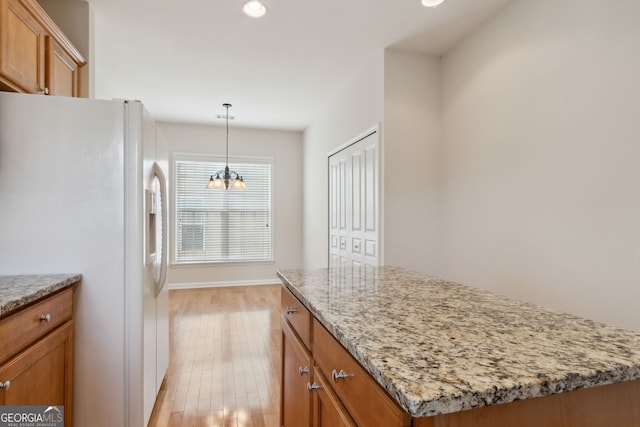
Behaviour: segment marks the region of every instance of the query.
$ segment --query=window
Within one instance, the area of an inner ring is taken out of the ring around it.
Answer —
[[[174,162],[175,216],[174,263],[179,264],[233,262],[249,262],[272,261],[272,160],[267,158],[229,158],[229,168],[242,174],[247,190],[222,190],[205,188],[210,176],[225,167],[224,157],[176,155]]]

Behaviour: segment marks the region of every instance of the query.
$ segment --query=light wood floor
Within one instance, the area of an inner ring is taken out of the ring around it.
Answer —
[[[280,304],[280,286],[249,286],[239,287],[170,291],[170,342],[171,360],[165,384],[161,390],[148,427],[224,426],[243,427],[277,427],[279,419],[281,331],[279,322]]]

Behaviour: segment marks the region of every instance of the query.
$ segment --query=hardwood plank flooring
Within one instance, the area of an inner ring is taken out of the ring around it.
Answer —
[[[276,427],[279,421],[280,377],[281,365],[280,286],[275,285],[182,290],[170,290],[170,366],[163,386],[160,391],[148,427]]]

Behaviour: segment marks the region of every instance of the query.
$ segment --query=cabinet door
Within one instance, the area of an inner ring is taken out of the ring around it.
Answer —
[[[64,406],[65,416],[65,427],[70,427],[72,423],[72,377],[73,355],[73,321],[68,322],[28,348],[0,367],[0,380],[4,383],[10,381],[10,386],[0,391],[0,405],[33,406]]]
[[[311,426],[311,412],[312,396],[306,385],[311,383],[312,357],[292,330],[286,320],[282,317],[282,379],[281,412],[281,426],[286,427],[306,427]]]
[[[359,267],[364,265],[377,266],[379,262],[379,185],[378,132],[374,131],[353,144],[329,157],[329,267]]]
[[[32,93],[40,93],[45,89],[44,80],[44,29],[22,5],[16,0],[0,0],[0,83],[16,91]]]
[[[46,37],[46,54],[46,85],[50,95],[75,97],[79,96],[79,70],[78,66],[68,53],[66,53],[58,43],[50,37]]]
[[[339,400],[331,387],[319,370],[315,367],[314,372],[314,382],[320,387],[314,390],[313,406],[314,404],[313,419],[313,427],[356,427],[356,425],[348,414],[348,412]]]

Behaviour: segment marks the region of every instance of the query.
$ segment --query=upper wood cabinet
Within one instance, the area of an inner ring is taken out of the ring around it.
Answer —
[[[0,88],[9,91],[65,96],[80,96],[80,86],[79,69],[87,62],[35,0],[0,0]]]
[[[69,54],[52,38],[47,36],[46,49],[46,74],[45,83],[50,95],[79,97],[79,66]]]
[[[1,4],[0,49],[0,79],[8,88],[21,92],[37,93],[45,89],[45,76],[44,67],[45,52],[44,39],[45,29],[25,7],[18,0],[0,0]]]

